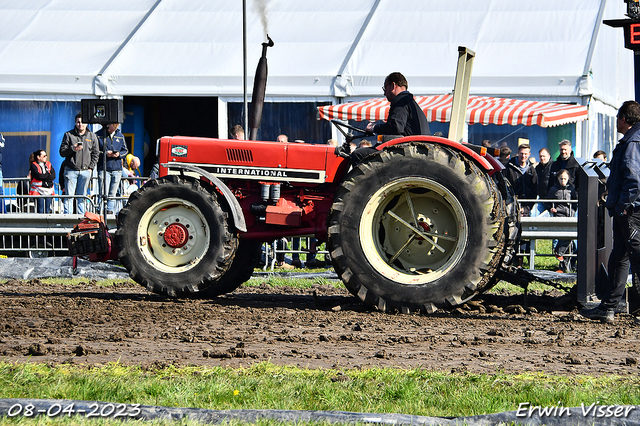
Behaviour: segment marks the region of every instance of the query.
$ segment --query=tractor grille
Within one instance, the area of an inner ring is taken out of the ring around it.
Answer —
[[[248,163],[252,163],[253,161],[252,151],[243,149],[226,149],[228,161],[235,163],[241,162]]]

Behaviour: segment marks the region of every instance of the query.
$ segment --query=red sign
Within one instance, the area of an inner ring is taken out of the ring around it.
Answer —
[[[625,48],[636,51],[640,51],[640,21],[636,19],[621,19],[617,20],[605,20],[603,23],[612,27],[622,27],[624,32]]]
[[[629,44],[634,46],[639,45],[640,45],[640,23],[629,24]]]

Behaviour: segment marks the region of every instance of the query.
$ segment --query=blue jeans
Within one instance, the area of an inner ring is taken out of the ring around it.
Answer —
[[[108,190],[107,197],[107,206],[105,210],[115,212],[116,201],[115,199],[120,183],[122,175],[121,169],[116,171],[106,171],[106,186]],[[99,192],[99,198],[100,206],[102,206],[102,197],[104,193],[103,185],[105,179],[103,170],[98,170]]]
[[[543,202],[537,202],[534,207],[531,211],[531,217],[537,217],[545,211],[546,211],[546,209]]]
[[[65,178],[65,187],[67,195],[81,195],[86,196],[92,173],[92,170],[77,171],[66,167],[64,174]],[[70,198],[66,198],[64,204],[64,213],[73,213],[73,203],[74,199]],[[77,198],[77,213],[83,215],[85,212],[85,198]]]
[[[39,198],[36,198],[37,202],[37,213],[51,213],[51,209],[52,199],[51,197],[40,196]]]
[[[300,250],[301,244],[301,237],[293,237],[292,247],[294,251],[296,250]],[[315,249],[316,247],[317,239],[313,238],[308,239],[309,246],[307,246],[307,250]],[[308,261],[316,258],[316,253],[310,253],[306,255],[307,262]],[[300,253],[292,253],[292,260],[299,260]]]

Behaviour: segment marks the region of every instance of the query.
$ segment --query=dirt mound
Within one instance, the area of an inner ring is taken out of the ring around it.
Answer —
[[[556,291],[530,295],[526,307],[522,295],[504,294],[487,295],[451,311],[439,311],[431,316],[386,314],[369,310],[344,289],[325,285],[306,289],[267,286],[242,287],[233,293],[212,300],[170,299],[149,293],[141,287],[127,282],[104,288],[91,281],[75,286],[44,284],[38,280],[25,281],[9,280],[0,285],[0,357],[10,361],[88,364],[103,364],[111,361],[147,367],[170,365],[244,366],[260,361],[314,368],[364,368],[372,366],[387,366],[445,371],[482,373],[536,371],[560,374],[638,374],[639,329],[631,316],[619,316],[613,326],[583,319],[572,306],[569,298]]]

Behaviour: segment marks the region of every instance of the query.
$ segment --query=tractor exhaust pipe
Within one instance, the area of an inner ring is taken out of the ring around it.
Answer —
[[[255,75],[252,95],[249,125],[250,129],[249,140],[257,140],[257,132],[261,123],[265,94],[268,71],[266,54],[268,46],[269,47],[275,46],[271,38],[267,35],[268,42],[262,43],[262,54],[257,67]]]

